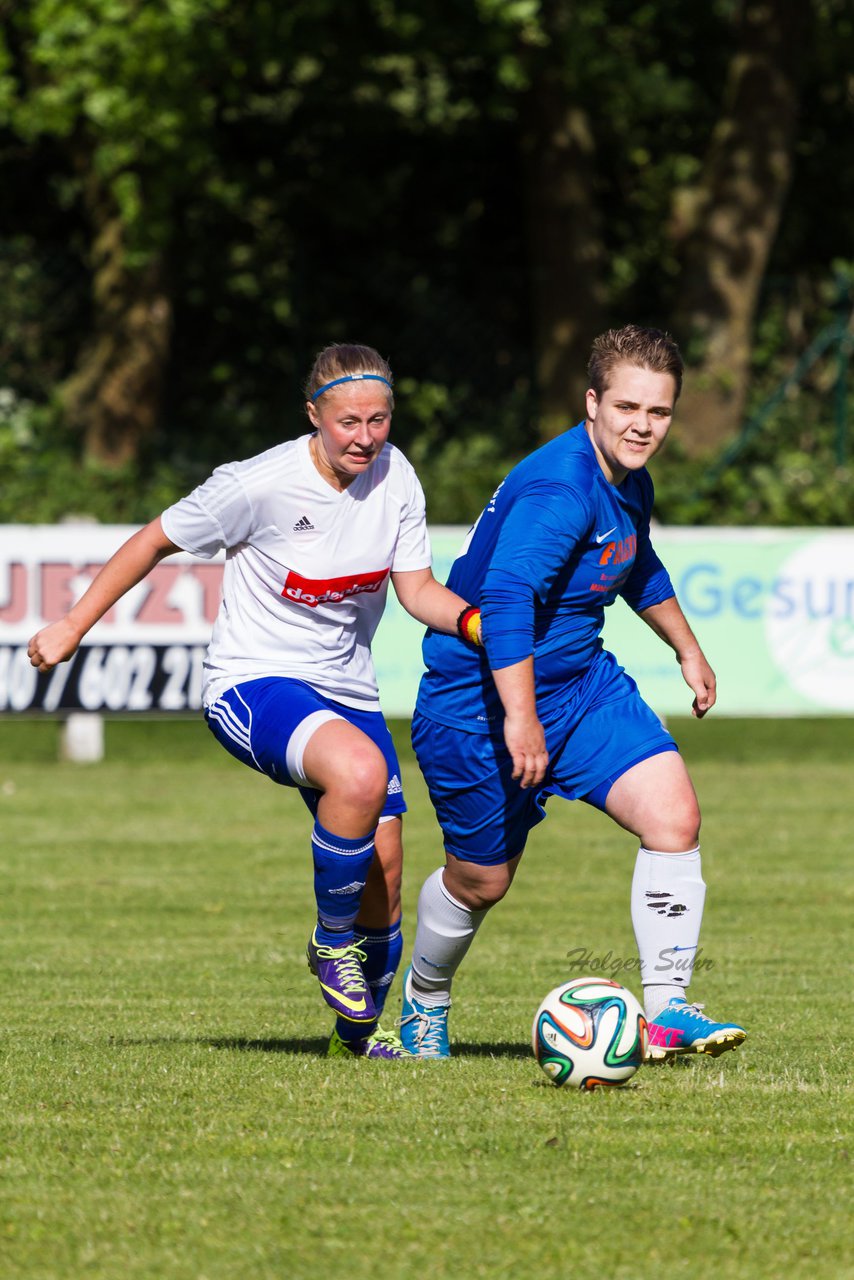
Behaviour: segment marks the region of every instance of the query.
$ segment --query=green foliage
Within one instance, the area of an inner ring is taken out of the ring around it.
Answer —
[[[768,437],[756,443],[709,480],[702,465],[690,461],[669,445],[667,453],[653,464],[656,490],[656,515],[664,524],[723,526],[850,526],[854,520],[854,464],[837,465],[829,448],[816,452],[781,443],[778,433],[789,429],[790,437],[797,439],[796,420],[769,425]]]
[[[373,0],[359,7],[332,0],[252,0],[36,0],[0,6],[0,384],[22,403],[36,446],[2,446],[2,510],[59,511],[71,491],[78,505],[118,518],[147,517],[156,498],[193,482],[226,458],[248,455],[304,429],[299,386],[315,352],[332,339],[370,341],[391,358],[400,391],[394,436],[422,471],[433,520],[465,521],[475,514],[501,474],[538,439],[529,263],[535,224],[520,175],[538,93],[547,85],[587,116],[595,165],[594,198],[603,220],[607,322],[667,323],[680,287],[673,200],[694,181],[717,120],[739,5],[729,0],[698,6],[594,0]],[[803,58],[804,93],[794,179],[771,270],[803,297],[795,306],[765,297],[757,331],[753,412],[822,325],[829,305],[814,282],[829,282],[834,258],[850,259],[850,209],[854,201],[849,74],[854,28],[845,0],[811,0],[815,28]],[[108,475],[83,463],[60,418],[57,390],[76,366],[92,326],[93,210],[100,200],[119,208],[129,264],[157,257],[173,308],[174,331],[159,432],[131,474]],[[725,474],[709,483],[671,448],[660,463],[659,510],[667,520],[846,519],[833,408],[817,382],[778,410]],[[814,440],[797,419],[816,423]],[[567,405],[569,423],[583,406]]]
[[[181,192],[212,180],[212,138],[218,112],[239,102],[245,69],[240,52],[230,43],[231,0],[178,0],[142,5],[133,0],[36,0],[12,12],[0,72],[0,123],[30,145],[48,137],[63,141],[81,159],[79,183],[84,183],[86,169],[108,186],[121,212],[130,243],[142,254],[169,239],[175,198]],[[9,42],[22,51],[17,63],[9,53]]]
[[[66,248],[55,244],[40,244],[36,236],[20,234],[0,243],[0,389],[7,388],[6,402],[32,398],[43,402],[46,392],[66,375],[73,361],[74,344],[71,336],[76,326],[85,321],[86,276]]]
[[[54,523],[76,514],[106,522],[145,523],[190,488],[188,471],[181,472],[176,465],[154,459],[148,467],[109,468],[81,458],[79,443],[62,430],[61,410],[56,404],[42,405],[18,397],[9,388],[0,388],[0,521],[8,523]]]
[[[440,446],[434,433],[418,437],[409,448],[408,455],[420,477],[426,495],[428,518],[432,524],[467,524],[474,521],[504,477],[511,464],[492,436],[481,434],[469,434],[463,439],[453,439]]]
[[[753,350],[753,388],[745,424],[719,458],[699,464],[686,457],[679,438],[691,428],[678,417],[666,451],[653,463],[657,516],[666,524],[805,526],[850,526],[854,521],[854,335],[849,318],[854,297],[852,263],[835,261],[833,276],[813,282],[791,281],[768,295],[757,329],[757,340]],[[811,333],[803,332],[808,322],[816,327]]]
[[[427,501],[428,520],[434,524],[467,524],[476,518],[510,468],[536,440],[529,384],[524,379],[507,394],[489,402],[473,394],[471,385],[461,384],[451,389],[404,378],[397,384],[399,410],[395,418],[395,441],[403,446],[422,483]],[[459,405],[465,405],[472,424],[466,431],[453,430],[460,417]],[[398,421],[404,428],[398,439]]]

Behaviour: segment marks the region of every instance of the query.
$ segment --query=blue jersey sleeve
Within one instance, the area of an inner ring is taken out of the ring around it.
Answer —
[[[652,546],[649,525],[654,493],[652,481],[648,474],[644,473],[641,480],[642,489],[643,519],[639,522],[637,532],[637,552],[632,570],[619,593],[636,613],[674,596],[674,590],[668,573]]]
[[[499,669],[520,662],[534,653],[535,600],[544,600],[550,588],[569,560],[576,543],[589,532],[591,517],[588,503],[582,494],[567,485],[541,482],[530,486],[517,496],[501,530],[489,568],[484,579],[480,598],[485,646],[490,668]]]

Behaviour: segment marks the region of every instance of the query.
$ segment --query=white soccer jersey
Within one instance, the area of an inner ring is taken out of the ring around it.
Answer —
[[[265,676],[285,676],[301,680],[344,705],[370,710],[380,709],[370,646],[385,605],[390,571],[420,570],[432,564],[423,493],[415,472],[399,450],[387,443],[372,465],[340,493],[322,478],[312,462],[308,435],[279,445],[255,457],[219,467],[205,483],[162,513],[165,536],[184,550],[207,559],[226,548],[222,602],[205,660],[204,702],[207,706],[234,684]]]

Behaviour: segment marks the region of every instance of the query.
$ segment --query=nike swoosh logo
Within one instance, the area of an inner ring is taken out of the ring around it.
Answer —
[[[344,994],[322,983],[318,984],[333,996],[336,1001],[344,1005],[353,1012],[362,1012],[366,1010],[366,1001],[363,995],[358,1002],[349,998]]]
[[[598,545],[602,542],[613,533],[616,532],[617,526],[615,526],[610,529],[604,533],[595,535],[595,541]]]

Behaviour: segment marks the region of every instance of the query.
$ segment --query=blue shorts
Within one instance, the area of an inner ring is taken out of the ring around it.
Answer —
[[[393,817],[406,812],[399,762],[390,733],[381,712],[364,711],[348,707],[327,698],[302,681],[281,677],[270,677],[244,682],[230,689],[205,710],[206,723],[222,746],[241,762],[265,774],[279,784],[297,787],[314,815],[322,792],[310,786],[302,770],[303,752],[312,733],[326,721],[341,718],[365,733],[384,755],[388,772],[388,793],[381,817]]]
[[[550,762],[544,781],[538,788],[523,789],[512,777],[513,764],[502,735],[470,733],[438,723],[416,712],[412,726],[412,743],[442,830],[446,850],[457,858],[485,865],[499,865],[523,852],[530,830],[546,817],[545,804],[550,795],[584,800],[603,810],[611,785],[630,768],[653,755],[678,749],[674,740],[639,694],[636,684],[612,658],[573,706],[565,708],[559,719],[544,725]]]

